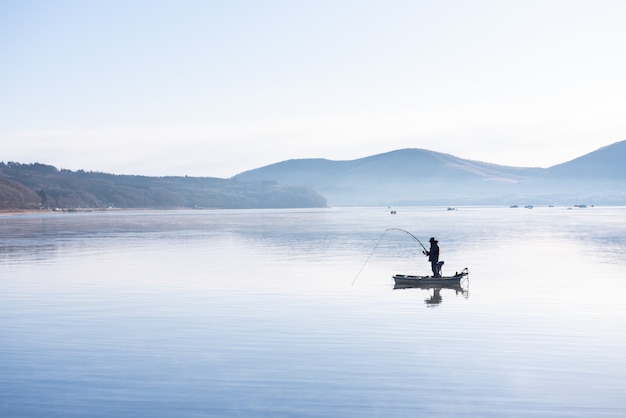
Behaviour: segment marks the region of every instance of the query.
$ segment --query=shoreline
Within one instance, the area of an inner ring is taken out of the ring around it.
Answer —
[[[58,208],[54,209],[0,209],[0,216],[5,215],[30,214],[53,213],[76,213],[99,212],[129,211],[130,210],[150,210],[152,209],[140,208],[130,208],[126,209],[118,208]]]

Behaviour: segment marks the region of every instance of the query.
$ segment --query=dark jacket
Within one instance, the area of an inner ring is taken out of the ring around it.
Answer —
[[[427,254],[429,255],[429,261],[434,262],[438,262],[439,256],[439,248],[438,243],[434,242],[429,243],[431,244],[430,249]]]

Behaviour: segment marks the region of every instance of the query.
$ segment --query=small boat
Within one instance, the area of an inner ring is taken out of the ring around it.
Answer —
[[[464,268],[461,272],[457,272],[452,276],[443,276],[438,278],[431,276],[421,276],[397,274],[393,276],[396,286],[410,287],[411,286],[417,287],[424,286],[436,286],[447,287],[459,285],[461,279],[468,276],[469,272],[467,268]]]

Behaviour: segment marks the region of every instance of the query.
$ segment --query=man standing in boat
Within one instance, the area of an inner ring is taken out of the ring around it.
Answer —
[[[429,241],[430,243],[430,247],[429,251],[422,251],[425,255],[429,256],[429,260],[431,263],[431,268],[433,273],[433,277],[441,277],[440,275],[438,261],[439,263],[439,250],[438,241],[432,236]]]

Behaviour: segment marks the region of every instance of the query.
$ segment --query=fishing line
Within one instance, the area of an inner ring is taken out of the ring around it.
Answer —
[[[384,236],[388,231],[395,230],[403,232],[409,235],[413,238],[421,245],[425,252],[427,250],[419,239],[415,236],[409,232],[403,229],[397,228],[387,228],[383,233],[363,265],[357,274],[352,283],[351,286],[353,286],[357,279],[375,251],[379,245],[382,240]]]
[[[382,240],[387,231],[387,229],[381,236],[373,249],[361,268],[354,279],[351,285],[352,287],[371,257],[374,253],[376,249]]]

